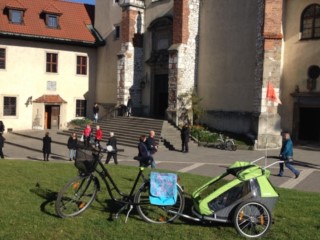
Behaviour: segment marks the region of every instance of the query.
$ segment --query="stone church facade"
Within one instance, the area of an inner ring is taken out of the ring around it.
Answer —
[[[106,1],[96,0],[95,27],[104,38],[106,45],[97,49],[97,77],[96,100],[105,107],[106,115],[114,105],[126,104],[129,95],[133,100],[133,111],[135,115],[161,118],[165,118],[177,125],[187,120],[193,122],[190,99],[190,92],[195,91],[202,100],[201,104],[206,112],[200,121],[214,129],[246,135],[256,142],[256,148],[277,147],[281,145],[280,131],[292,131],[295,141],[320,142],[320,128],[317,123],[320,118],[320,88],[316,83],[319,73],[320,1],[278,0],[226,0],[222,1],[210,0],[121,0]],[[276,93],[282,101],[281,105],[266,100],[266,91],[268,82],[273,85]]]

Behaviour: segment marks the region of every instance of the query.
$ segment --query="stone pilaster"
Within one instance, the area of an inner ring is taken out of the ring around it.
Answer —
[[[280,134],[281,130],[280,124],[281,118],[277,111],[278,109],[278,104],[266,100],[266,91],[269,80],[274,87],[278,97],[280,94],[279,89],[280,85],[282,40],[282,31],[281,33],[282,22],[283,0],[266,0],[264,1],[260,1],[260,7],[264,9],[263,21],[263,25],[259,24],[261,28],[260,35],[258,36],[257,45],[258,50],[257,59],[256,80],[258,93],[261,93],[260,98],[258,95],[255,102],[255,108],[257,112],[257,137],[256,148],[276,148],[281,146],[281,138]]]
[[[200,0],[174,0],[173,15],[173,44],[169,49],[169,94],[167,114],[169,120],[173,122],[177,125],[188,119],[192,122],[192,106],[190,101],[190,97],[186,97],[187,93],[191,93],[195,85],[196,72],[197,66],[198,39],[199,23],[199,8]],[[182,99],[181,96],[185,96]]]
[[[121,35],[121,50],[118,55],[117,98],[117,104],[127,104],[128,97],[130,94],[133,102],[133,110],[134,114],[139,114],[142,96],[140,84],[144,79],[143,76],[143,62],[140,60],[143,59],[143,31],[144,33],[143,22],[144,6],[143,1],[126,1],[122,6],[123,10],[122,12]]]

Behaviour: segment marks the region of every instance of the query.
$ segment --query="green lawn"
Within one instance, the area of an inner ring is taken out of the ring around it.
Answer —
[[[61,219],[55,214],[54,204],[57,193],[66,182],[78,173],[72,163],[62,163],[13,160],[0,160],[0,239],[6,240],[51,239],[118,239],[137,239],[141,240],[160,239],[242,239],[232,225],[213,223],[203,224],[189,220],[181,219],[172,224],[159,225],[149,224],[140,219],[136,211],[132,212],[127,223],[125,223],[125,214],[115,220],[110,220],[111,211],[118,208],[112,203],[104,188],[98,194],[98,200],[87,211],[75,218]],[[320,239],[320,193],[307,193],[293,190],[277,189],[280,194],[280,199],[273,214],[274,223],[265,239]],[[109,165],[109,171],[123,191],[129,191],[130,186],[138,171],[138,167],[117,166]],[[185,187],[185,191],[190,193],[210,178],[188,174],[179,174],[181,178],[181,184]],[[191,206],[187,204],[187,208]]]

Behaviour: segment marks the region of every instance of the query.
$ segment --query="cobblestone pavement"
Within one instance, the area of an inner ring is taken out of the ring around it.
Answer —
[[[265,150],[260,151],[239,150],[232,152],[211,148],[199,147],[194,143],[190,145],[189,153],[182,153],[179,151],[170,151],[160,144],[160,149],[155,155],[155,159],[157,163],[157,168],[181,172],[186,172],[201,175],[214,177],[224,172],[226,167],[236,161],[252,161],[261,157],[268,156],[257,163],[263,166],[274,163],[279,153],[279,149],[265,151]],[[270,167],[271,173],[270,180],[275,186],[311,192],[320,192],[320,153],[319,149],[308,149],[300,147],[295,147],[294,152],[294,165],[301,173],[298,179],[294,179],[294,174],[285,168],[285,172],[284,177],[278,177],[279,166],[276,164]],[[20,159],[42,161],[42,141],[45,131],[39,130],[33,130],[29,131],[22,131],[3,134],[6,139],[4,149],[5,159]],[[49,160],[69,164],[73,164],[68,159],[68,151],[66,144],[68,136],[57,134],[57,131],[50,130],[50,135],[53,141],[52,146],[52,153]],[[118,148],[124,150],[118,153],[119,164],[137,166],[137,161],[132,159],[137,153],[137,149],[124,146],[119,143]]]

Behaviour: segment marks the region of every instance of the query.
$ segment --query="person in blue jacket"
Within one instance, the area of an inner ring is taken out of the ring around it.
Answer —
[[[280,170],[278,176],[283,177],[284,167],[283,165],[285,164],[286,167],[295,174],[295,178],[298,178],[300,174],[300,172],[294,168],[291,164],[291,163],[293,160],[293,145],[292,141],[288,132],[284,132],[283,134],[282,132],[283,142],[279,157],[281,158],[279,159],[285,162],[283,163],[280,163]]]

